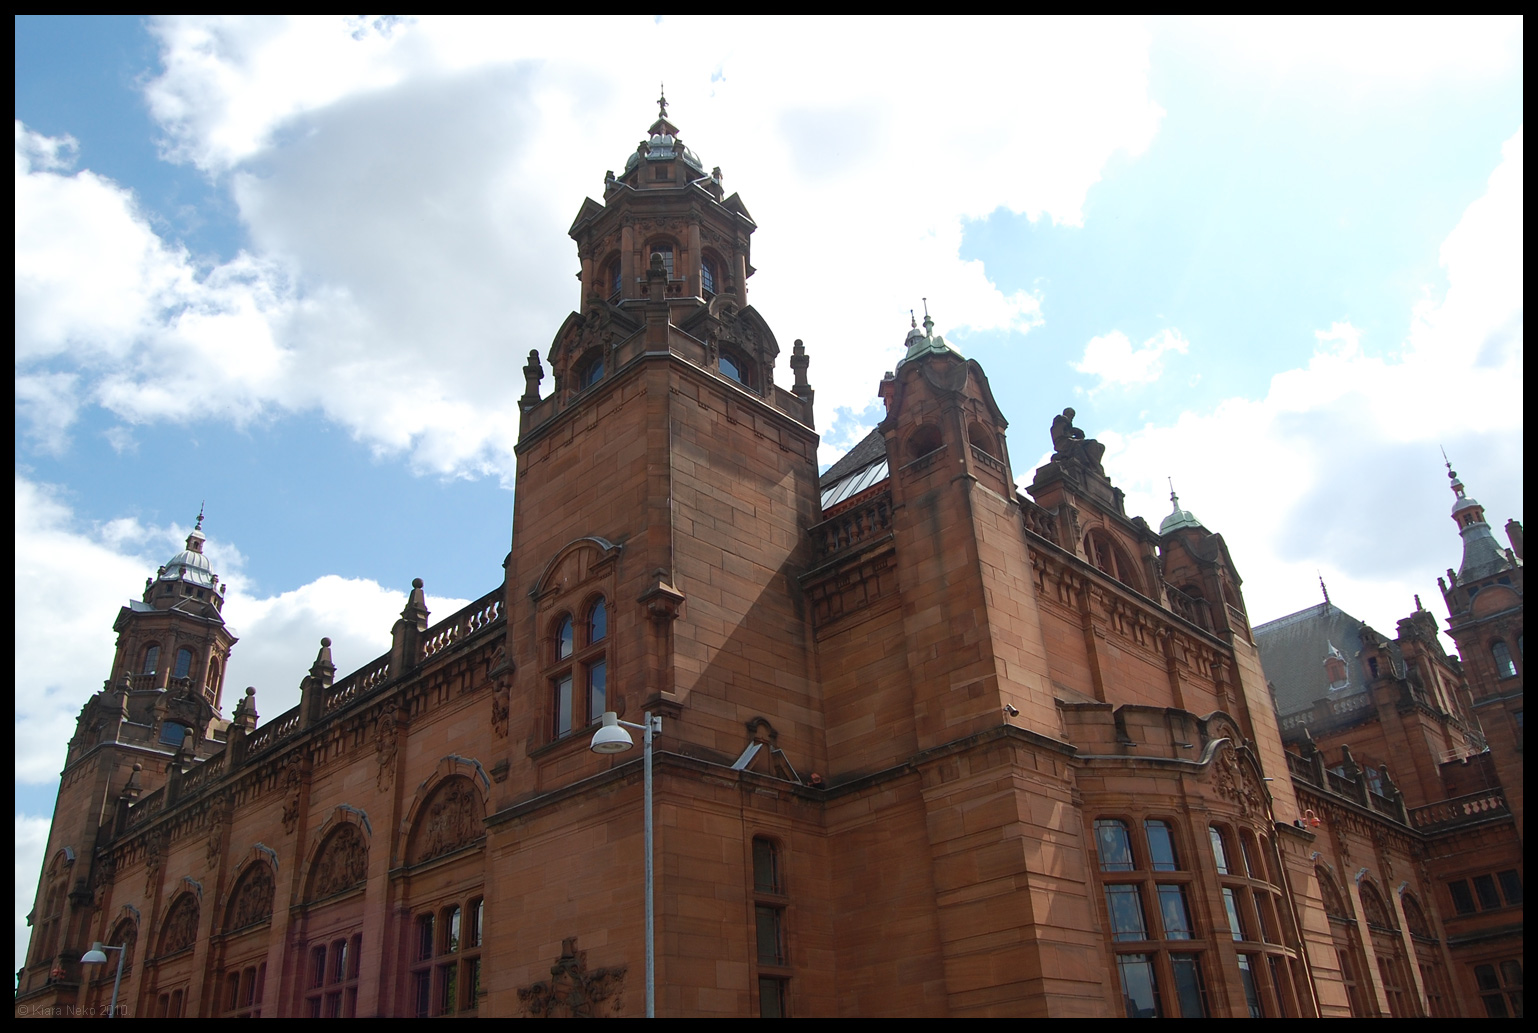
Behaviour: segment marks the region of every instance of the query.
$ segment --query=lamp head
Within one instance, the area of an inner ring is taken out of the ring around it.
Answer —
[[[632,748],[634,743],[628,731],[619,726],[617,713],[610,711],[602,714],[601,725],[591,741],[590,748],[593,752],[609,754],[623,752]]]
[[[103,944],[99,941],[95,941],[92,946],[91,949],[81,956],[81,963],[86,964],[100,964],[105,963],[107,959]]]

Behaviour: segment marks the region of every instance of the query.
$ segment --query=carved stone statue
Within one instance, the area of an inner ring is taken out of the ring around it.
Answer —
[[[1064,409],[1062,414],[1053,419],[1050,432],[1054,453],[1050,459],[1054,462],[1062,462],[1070,460],[1080,460],[1100,470],[1105,446],[1096,440],[1087,438],[1082,430],[1074,426],[1075,411],[1072,407]]]

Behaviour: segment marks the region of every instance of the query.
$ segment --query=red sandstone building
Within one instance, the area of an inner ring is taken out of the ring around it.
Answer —
[[[584,202],[570,231],[581,259],[581,301],[548,350],[553,391],[537,351],[526,366],[512,543],[503,583],[463,611],[430,623],[419,580],[394,628],[392,651],[339,679],[324,639],[295,710],[258,722],[255,692],[223,693],[232,645],[199,530],[117,617],[118,652],[104,689],[87,700],[69,748],[17,996],[18,1011],[107,1007],[115,966],[80,963],[93,941],[127,946],[120,1008],[132,1016],[640,1015],[644,998],[641,759],[588,749],[600,713],[662,715],[655,772],[657,1013],[668,1015],[1207,1015],[1484,1014],[1481,993],[1521,1012],[1505,961],[1520,963],[1520,676],[1431,655],[1442,710],[1394,708],[1410,674],[1379,667],[1368,685],[1386,736],[1435,733],[1464,759],[1409,773],[1386,737],[1401,789],[1328,764],[1336,725],[1313,727],[1313,747],[1278,715],[1226,544],[1179,507],[1158,529],[1132,516],[1069,411],[1052,422],[1053,457],[1017,492],[1004,420],[982,371],[925,326],[909,332],[905,357],[879,384],[887,415],[875,432],[819,478],[807,354],[796,341],[790,390],[774,383],[779,342],[746,296],[753,218],[684,145],[663,114],[601,198]],[[1448,589],[1456,636],[1504,628],[1519,666],[1521,566],[1513,557],[1470,608],[1466,576]],[[1475,776],[1507,789],[1493,821],[1465,821]],[[1512,864],[1516,907],[1483,908],[1485,873],[1502,888]],[[1489,874],[1469,867],[1497,841],[1505,852]],[[1395,657],[1419,658],[1404,631]]]

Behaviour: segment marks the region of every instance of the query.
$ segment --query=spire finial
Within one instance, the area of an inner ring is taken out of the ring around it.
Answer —
[[[206,507],[206,500],[200,502],[199,513],[196,520],[195,530],[201,530],[201,525],[204,519],[204,514]]]
[[[926,337],[933,337],[932,331],[934,323],[927,309],[927,297],[921,299],[926,313],[926,318],[923,324],[926,332]]]
[[[1178,503],[1178,497],[1173,486],[1172,477],[1167,477],[1170,488],[1170,497],[1173,507],[1177,512],[1179,508]]]
[[[1321,590],[1323,594],[1325,604],[1329,606],[1330,600],[1327,588],[1321,572],[1315,572],[1318,573]]]
[[[911,328],[916,329],[918,325],[916,320],[916,316],[914,310],[910,309],[910,322]]]
[[[659,105],[659,119],[667,119],[667,102],[665,96],[665,84],[660,84],[660,94],[657,102]]]
[[[1450,486],[1456,496],[1460,499],[1464,498],[1465,489],[1459,478],[1457,473],[1452,467],[1450,461],[1447,456],[1444,448],[1441,449],[1444,457],[1444,464],[1447,468],[1450,482]]]

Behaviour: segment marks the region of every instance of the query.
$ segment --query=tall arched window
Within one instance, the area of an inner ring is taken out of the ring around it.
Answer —
[[[580,625],[568,614],[562,616],[555,628],[552,657],[555,667],[551,674],[553,697],[553,735],[558,737],[568,734],[577,727],[599,720],[609,705],[607,690],[607,605],[601,596],[590,603]]]
[[[1502,678],[1516,677],[1517,672],[1509,649],[1504,641],[1496,640],[1492,645],[1491,650],[1496,669],[1497,677]]]
[[[617,299],[622,291],[622,267],[619,259],[613,259],[606,268],[604,278],[609,288],[611,301]]]
[[[1102,871],[1132,871],[1134,866],[1130,835],[1126,823],[1119,819],[1097,819],[1094,824],[1096,845],[1099,853],[1100,867]]]
[[[702,292],[708,297],[716,294],[716,273],[713,261],[709,257],[702,259],[700,271]]]
[[[193,659],[193,654],[191,649],[184,647],[178,650],[174,668],[173,677],[180,679],[189,676]]]
[[[144,652],[143,663],[141,667],[141,673],[148,675],[156,673],[158,662],[159,647],[157,643],[147,646]]]

